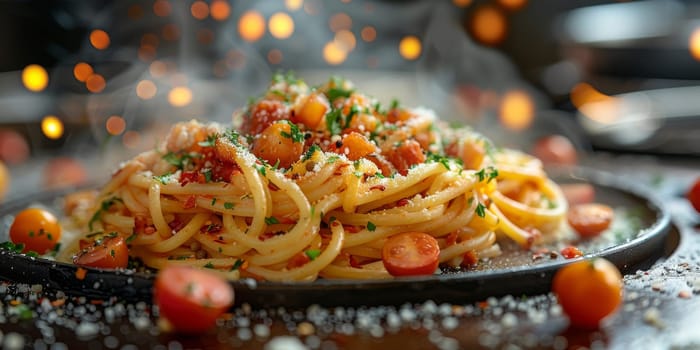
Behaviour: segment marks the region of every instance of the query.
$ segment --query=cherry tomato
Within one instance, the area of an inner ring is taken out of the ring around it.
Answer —
[[[329,107],[328,102],[323,94],[311,93],[298,107],[294,114],[293,119],[295,122],[299,122],[312,129],[317,127],[325,114]]]
[[[74,257],[73,262],[78,266],[102,268],[112,269],[121,268],[126,268],[128,264],[128,258],[129,254],[127,245],[124,238],[120,236],[111,237],[107,236],[82,250]]]
[[[570,184],[565,184],[559,185],[569,205],[573,205],[593,202],[595,195],[595,191],[594,187],[590,184],[582,183],[575,183]]]
[[[294,135],[290,124],[280,121],[272,124],[265,129],[255,140],[251,151],[258,157],[267,161],[270,165],[274,165],[279,161],[280,168],[287,168],[293,163],[299,160],[303,152],[304,141],[296,139],[299,135]]]
[[[551,135],[540,138],[535,144],[533,150],[533,154],[545,164],[554,164],[573,165],[577,163],[577,152],[573,145],[568,138],[560,135]]]
[[[691,188],[687,195],[688,199],[693,207],[694,207],[696,211],[700,212],[700,178],[695,181],[695,182]]]
[[[247,120],[243,124],[243,130],[244,134],[251,134],[256,135],[260,133],[273,123],[279,120],[285,120],[290,118],[290,109],[282,101],[272,100],[261,100],[251,108],[247,116]]]
[[[615,311],[621,303],[623,286],[622,277],[619,271],[612,263],[602,258],[595,258],[591,260],[584,260],[572,263],[561,268],[554,276],[552,289],[564,311],[568,316],[572,325],[581,328],[597,328],[601,320]]]
[[[384,266],[391,275],[396,276],[429,275],[434,273],[438,266],[440,249],[437,241],[433,236],[420,232],[408,232],[398,234],[391,237],[385,242],[382,251],[382,258]]]
[[[573,206],[568,210],[567,218],[570,225],[581,237],[593,237],[598,235],[609,227],[613,219],[614,215],[613,209],[607,205],[596,203],[587,203]]]
[[[183,266],[169,266],[159,271],[154,284],[154,298],[161,315],[171,323],[176,330],[187,333],[201,333],[214,326],[217,318],[233,304],[234,292],[232,288],[225,280],[210,272]]]
[[[49,212],[45,210],[37,208],[28,208],[17,214],[10,228],[9,235],[12,242],[16,244],[22,243],[24,246],[23,252],[33,251],[39,254],[45,254],[56,246],[61,236],[61,228],[55,216]]]
[[[424,163],[426,158],[420,145],[421,144],[414,140],[408,140],[386,153],[386,157],[388,161],[392,163],[398,172],[402,175],[406,175],[409,169],[414,165]]]

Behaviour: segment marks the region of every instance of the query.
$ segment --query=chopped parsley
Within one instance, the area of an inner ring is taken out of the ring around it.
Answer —
[[[208,262],[208,263],[204,265],[204,268],[213,269],[215,268],[212,262]]]
[[[341,134],[343,128],[341,124],[342,120],[342,113],[341,109],[335,108],[331,108],[331,111],[327,113],[326,118],[326,126],[331,135],[337,135]]]
[[[486,208],[482,203],[478,203],[476,208],[475,211],[478,216],[482,218],[484,218],[486,215],[485,210]]]
[[[491,166],[489,166],[489,167],[481,169],[481,170],[475,173],[475,174],[478,178],[480,182],[485,180],[483,179],[487,179],[487,183],[498,177],[499,174],[497,169]]]
[[[399,107],[399,103],[398,99],[392,99],[390,106],[390,109],[395,109]]]
[[[311,250],[306,250],[305,253],[309,258],[309,259],[313,261],[314,260],[321,254],[321,251],[318,249],[309,249]]]
[[[290,127],[290,133],[288,133],[284,131],[280,132],[281,136],[285,137],[286,138],[291,138],[294,143],[299,143],[304,142],[304,135],[300,130],[296,124],[292,122],[287,120],[286,122]]]
[[[224,204],[224,208],[229,210],[234,208],[234,203],[229,202],[225,202]]]
[[[238,258],[231,268],[230,271],[233,271],[237,270],[243,265],[244,261],[245,260],[239,259]]]
[[[215,196],[213,199],[212,197],[211,205],[214,206],[216,204],[217,200],[217,199]]]
[[[376,230],[376,225],[373,223],[368,221],[366,227],[368,231],[373,232]]]
[[[302,157],[302,161],[306,161],[310,159],[316,151],[321,151],[321,147],[316,144],[313,144]]]
[[[93,225],[96,221],[100,219],[103,213],[104,212],[109,210],[111,206],[115,204],[117,202],[121,202],[123,203],[122,199],[117,197],[112,197],[103,201],[102,202],[99,209],[94,213],[89,222],[88,225],[90,231],[93,231]]]
[[[132,242],[133,240],[137,238],[137,234],[135,233],[134,233],[128,237],[126,237],[128,238],[124,241],[128,244]]]
[[[187,166],[191,164],[192,159],[196,159],[200,156],[197,154],[193,154],[182,152],[169,152],[162,157],[166,162],[180,170],[184,170]],[[206,141],[202,141],[201,143]]]
[[[204,168],[206,169],[202,169],[201,172],[204,176],[207,183],[212,181],[212,169],[208,168]]]
[[[279,224],[279,220],[273,216],[274,217],[266,217],[264,220],[267,225]]]
[[[173,178],[173,175],[175,174],[169,173],[163,175],[157,176],[154,175],[153,178],[154,179],[158,181],[162,184],[165,185],[170,182]]]
[[[430,152],[428,152],[426,156],[426,162],[430,162],[439,163],[443,165],[446,169],[450,170],[450,162],[453,161],[460,163],[460,160],[456,160],[452,158],[434,153]]]
[[[211,134],[213,135],[208,135],[206,140],[198,142],[198,145],[202,147],[214,147],[216,142],[216,139],[220,136],[216,134]]]

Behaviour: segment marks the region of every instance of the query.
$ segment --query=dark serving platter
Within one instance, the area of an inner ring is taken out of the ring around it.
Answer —
[[[399,278],[385,281],[319,280],[312,282],[260,282],[245,280],[231,282],[235,290],[237,305],[247,303],[254,307],[270,306],[302,307],[314,304],[329,306],[395,305],[425,301],[467,303],[510,294],[515,296],[541,294],[549,291],[554,273],[566,264],[579,259],[567,260],[559,256],[546,254],[541,258],[535,258],[532,251],[524,251],[508,242],[501,242],[504,255],[482,264],[480,269],[451,272],[422,277]],[[593,184],[596,192],[596,201],[608,204],[634,217],[631,221],[619,224],[615,230],[593,240],[573,242],[587,254],[583,258],[604,257],[611,261],[624,273],[631,273],[650,266],[659,259],[670,254],[679,244],[680,236],[671,224],[668,212],[642,189],[636,188],[611,174],[577,168],[559,172],[553,177],[560,183],[583,182]],[[69,295],[98,299],[116,297],[131,301],[151,301],[154,274],[127,271],[89,269],[83,280],[76,278],[76,266],[41,258],[31,257],[0,249],[0,280],[42,285],[44,290],[61,291]],[[13,214],[30,205],[40,203],[52,208],[66,191],[45,193],[3,205],[0,209],[0,241],[7,240],[7,232]],[[548,246],[554,252],[566,241]]]

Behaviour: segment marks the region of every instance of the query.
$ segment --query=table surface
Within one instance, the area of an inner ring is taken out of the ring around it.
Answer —
[[[187,336],[169,332],[149,303],[128,303],[117,298],[97,301],[41,291],[41,287],[5,282],[0,283],[0,343],[6,348],[97,348],[120,349],[153,348],[167,349],[204,348],[296,349],[377,348],[431,349],[484,348],[512,349],[537,348],[569,349],[574,348],[700,348],[700,333],[696,330],[700,315],[700,218],[683,196],[690,183],[700,176],[700,160],[694,159],[665,158],[598,154],[583,161],[585,165],[612,172],[653,190],[669,209],[680,243],[674,252],[648,269],[625,276],[624,302],[620,309],[597,330],[581,330],[568,327],[568,322],[552,294],[519,297],[490,298],[473,304],[437,304],[431,301],[413,305],[354,308],[323,308],[316,305],[296,310],[280,308],[255,310],[240,304],[220,322],[218,327],[201,336]],[[18,185],[8,197],[16,199],[26,188]]]

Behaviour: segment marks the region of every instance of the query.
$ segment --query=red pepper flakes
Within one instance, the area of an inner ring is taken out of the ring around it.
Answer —
[[[463,261],[461,265],[464,267],[475,267],[478,263],[478,256],[476,252],[472,250],[466,252],[463,256]]]
[[[386,190],[386,186],[379,184],[381,185],[377,185],[370,187],[370,190],[375,190],[384,191]]]
[[[183,209],[191,209],[196,207],[196,196],[194,195],[190,195],[185,201],[183,204]]]
[[[457,243],[457,240],[458,236],[456,232],[452,232],[448,234],[446,238],[446,246],[451,246]]]
[[[309,256],[304,252],[299,252],[290,259],[286,267],[290,270],[295,268],[300,267],[310,262],[311,260]]]
[[[560,251],[560,254],[566,259],[572,259],[578,257],[583,256],[583,252],[576,247],[572,246],[567,246]]]
[[[87,270],[81,267],[79,267],[76,269],[75,276],[78,280],[84,280],[86,276],[87,272]]]

